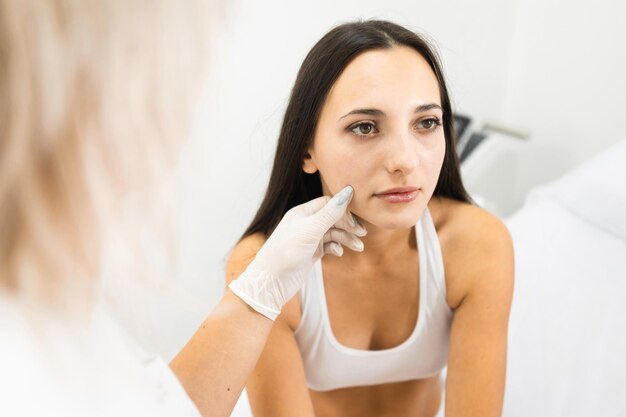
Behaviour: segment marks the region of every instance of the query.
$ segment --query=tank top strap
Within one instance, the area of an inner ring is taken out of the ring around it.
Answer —
[[[429,268],[439,290],[445,299],[447,300],[445,273],[441,248],[436,229],[428,207],[427,206],[419,222],[424,238],[428,261]]]
[[[311,269],[305,283],[299,292],[300,310],[301,313],[300,322],[295,332],[297,333],[304,327],[310,327],[311,320],[319,320],[319,313],[318,300],[319,296],[317,286],[318,288],[318,282],[321,278],[320,269],[321,271],[321,260],[318,260]]]

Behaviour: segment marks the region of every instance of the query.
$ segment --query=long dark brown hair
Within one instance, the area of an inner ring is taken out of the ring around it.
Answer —
[[[308,174],[302,170],[302,163],[312,143],[321,110],[330,89],[348,64],[359,55],[370,50],[391,48],[395,46],[406,46],[414,49],[427,60],[438,81],[443,115],[443,125],[446,143],[446,150],[438,182],[433,194],[469,203],[470,199],[461,181],[458,158],[456,153],[451,104],[438,57],[427,41],[411,31],[391,22],[372,20],[343,24],[331,30],[308,53],[298,73],[284,117],[268,187],[263,201],[252,222],[241,238],[260,232],[266,236],[270,235],[288,210],[293,207],[323,195],[319,172]]]

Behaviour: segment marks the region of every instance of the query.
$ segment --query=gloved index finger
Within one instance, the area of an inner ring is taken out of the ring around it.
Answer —
[[[331,199],[330,203],[334,203],[336,206],[340,207],[347,206],[350,202],[353,196],[354,192],[353,187],[349,186],[344,187],[341,191],[334,195]]]
[[[354,192],[351,186],[346,186],[339,192],[333,196],[323,208],[317,212],[315,216],[318,218],[319,224],[324,230],[324,232],[329,229],[345,215],[349,203]]]
[[[312,215],[324,208],[331,198],[328,196],[322,196],[302,204],[303,209],[305,214],[308,216]]]

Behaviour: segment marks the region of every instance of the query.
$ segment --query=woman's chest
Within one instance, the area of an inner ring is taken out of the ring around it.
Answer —
[[[420,290],[417,261],[412,265],[401,265],[397,268],[363,272],[346,270],[334,270],[330,268],[324,270],[324,290],[329,323],[334,336],[342,345],[356,349],[371,350],[389,349],[401,344],[410,337],[417,324],[420,299]]]

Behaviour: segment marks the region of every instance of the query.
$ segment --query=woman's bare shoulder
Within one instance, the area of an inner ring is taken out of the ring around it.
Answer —
[[[442,197],[434,197],[428,205],[437,231],[441,247],[448,290],[448,301],[451,307],[458,306],[474,284],[472,277],[478,276],[484,270],[485,266],[492,262],[512,262],[512,240],[507,228],[499,218],[486,210],[471,204]]]
[[[506,227],[499,218],[486,210],[472,204],[444,197],[433,197],[429,203],[429,209],[433,218],[438,234],[451,234],[455,241],[459,239],[482,240],[490,240],[502,234],[508,234]]]
[[[230,253],[226,266],[226,283],[228,284],[235,279],[247,268],[251,261],[255,258],[257,253],[266,241],[265,235],[261,233],[256,233],[245,237],[238,242]]]

